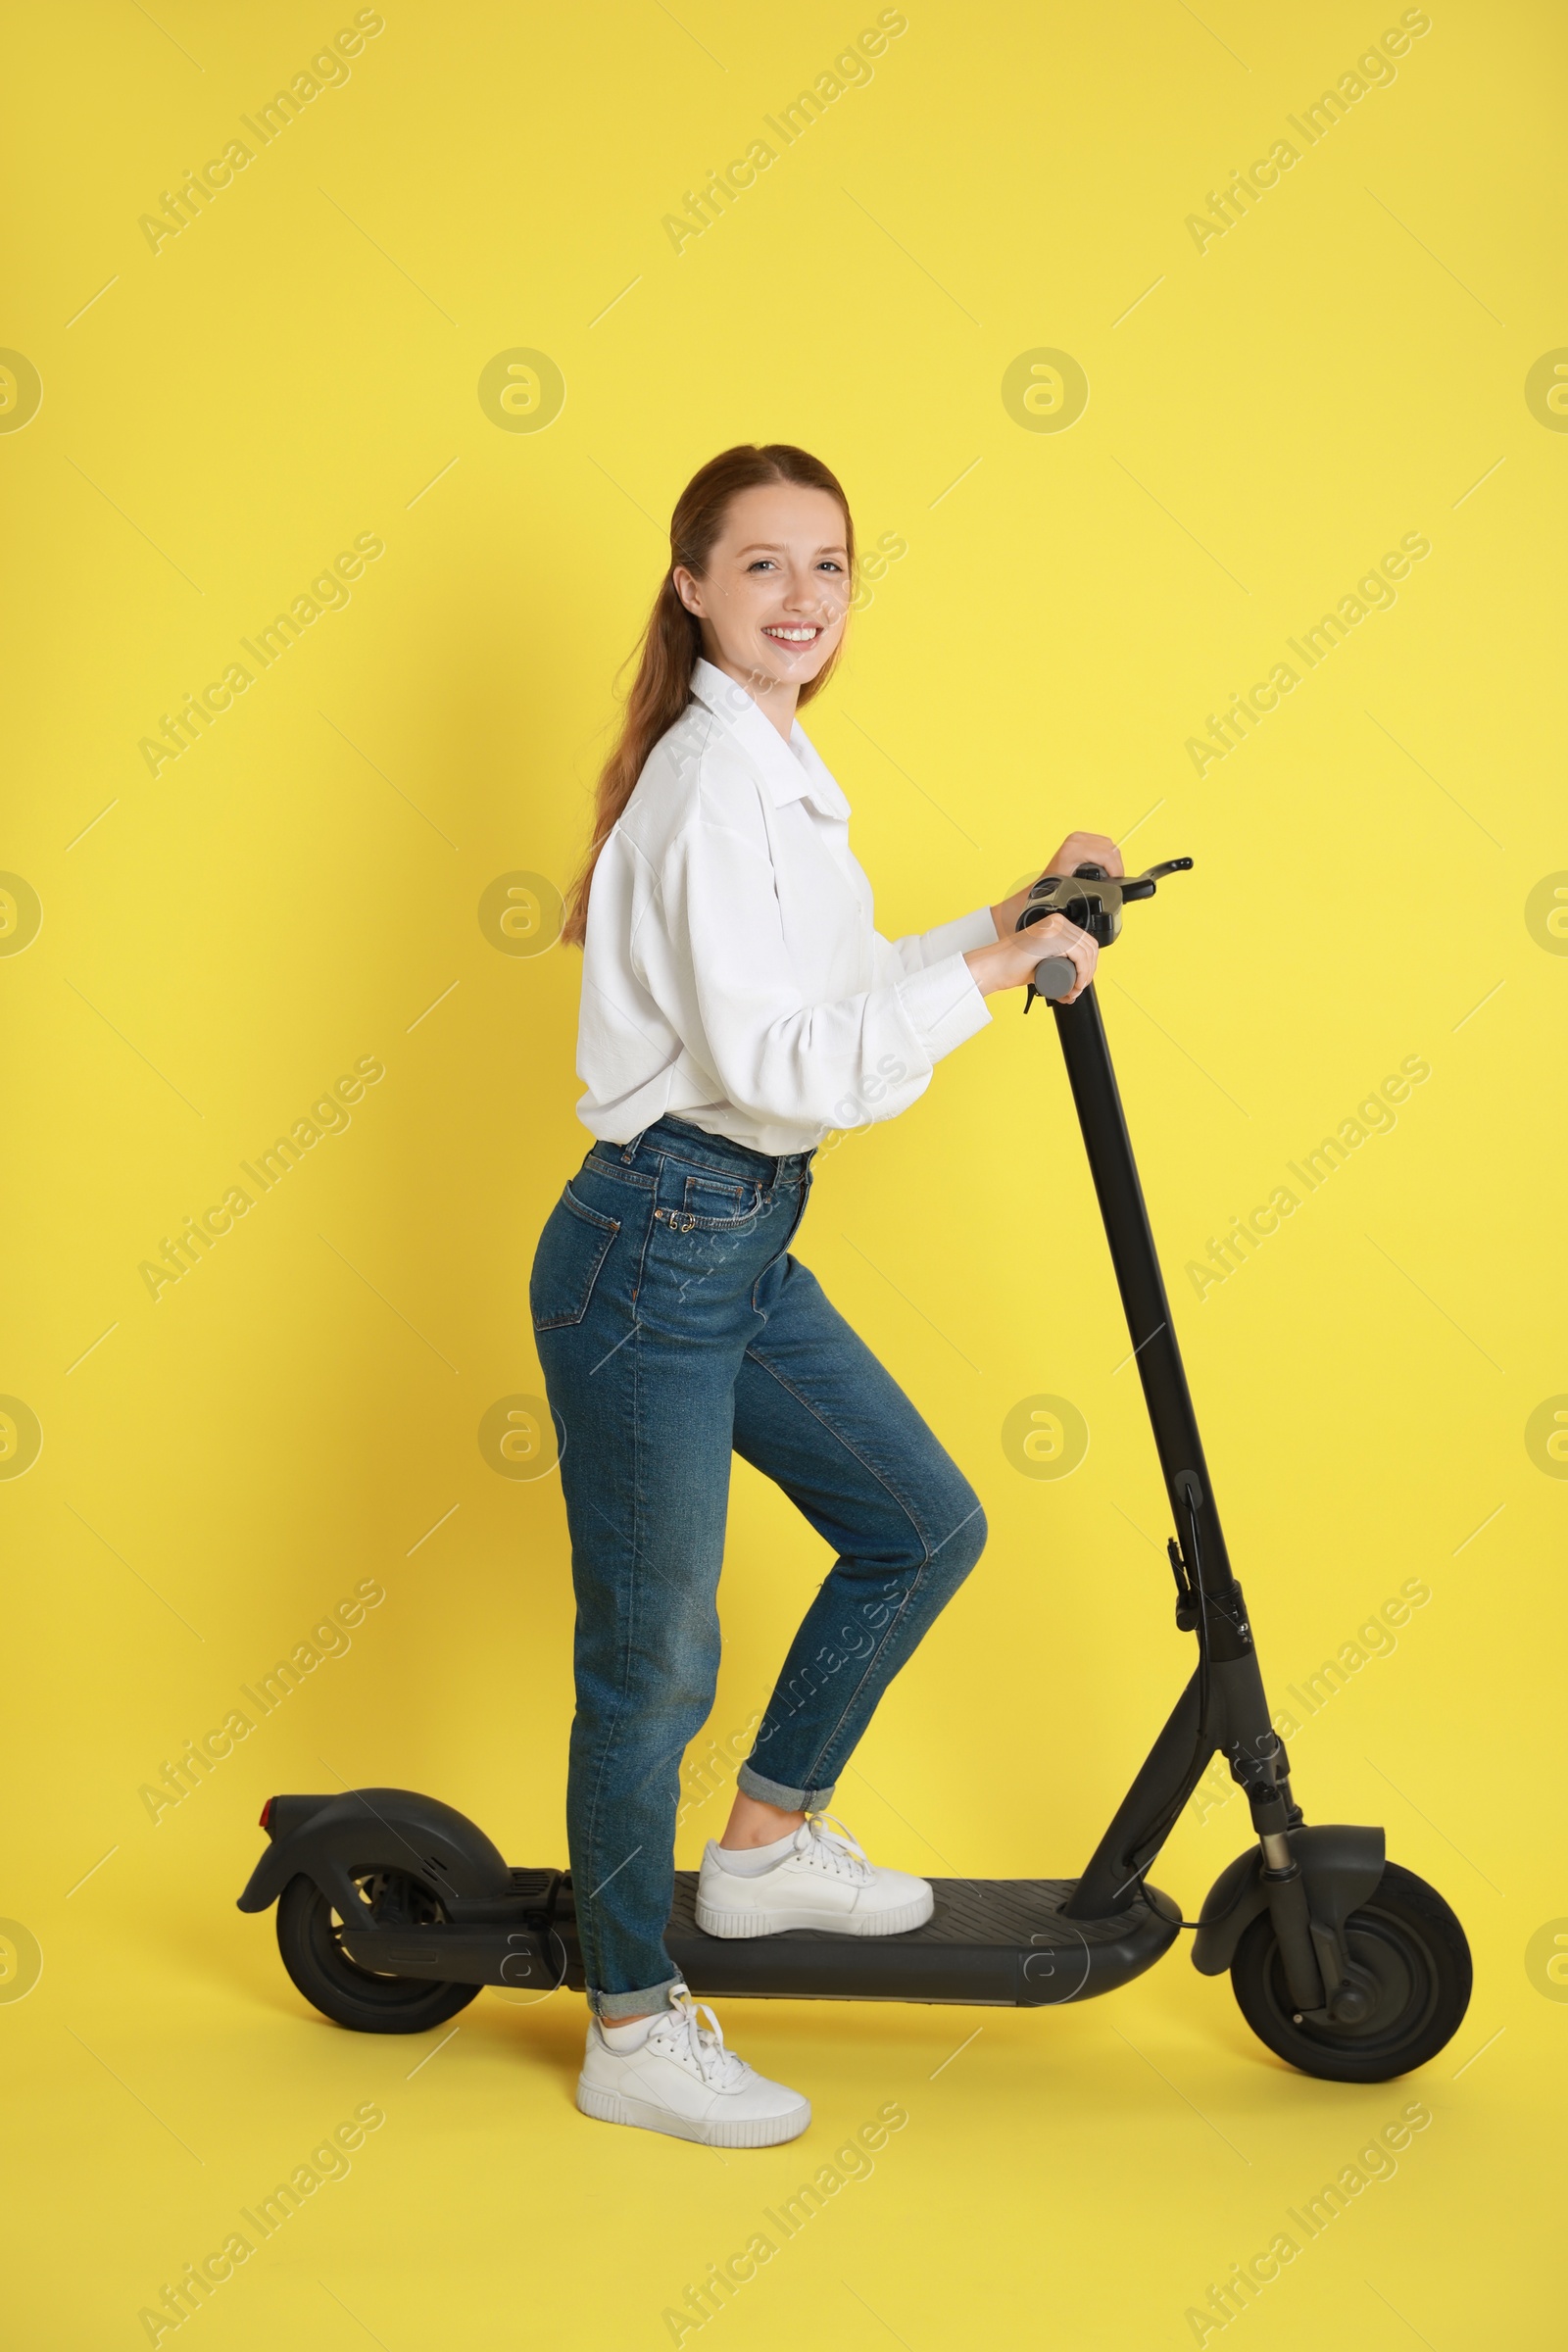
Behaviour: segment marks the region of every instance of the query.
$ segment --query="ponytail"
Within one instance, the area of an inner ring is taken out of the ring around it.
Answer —
[[[672,576],[678,564],[702,578],[733,497],[747,489],[779,481],[822,490],[837,500],[845,515],[846,544],[852,575],[855,562],[854,527],[842,487],[826,466],[791,444],[739,445],[715,457],[693,477],[676,504],[670,526],[671,556],[640,644],[640,658],[618,737],[598,778],[591,838],[583,862],[567,894],[563,940],[583,946],[592,877],[602,849],[621,815],[654,746],[681,716],[690,700],[693,669],[703,651],[700,620],[683,606]],[[825,686],[837,663],[837,650],[815,677],[799,690],[802,707]]]

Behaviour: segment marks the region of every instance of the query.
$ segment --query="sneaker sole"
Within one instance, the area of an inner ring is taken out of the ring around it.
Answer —
[[[696,1923],[703,1932],[717,1937],[730,1939],[762,1936],[801,1928],[863,1936],[886,1936],[906,1933],[925,1924],[934,1913],[934,1896],[928,1896],[887,1912],[826,1916],[802,1907],[773,1914],[712,1907],[698,1896],[695,1908]]]
[[[763,2147],[800,2137],[811,2123],[811,2106],[808,2100],[781,2116],[725,2119],[681,2117],[655,2104],[625,2097],[618,2092],[578,2082],[575,2105],[592,2119],[657,2132],[696,2143],[726,2147]]]

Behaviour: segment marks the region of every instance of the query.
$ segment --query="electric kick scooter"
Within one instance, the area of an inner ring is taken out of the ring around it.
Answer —
[[[695,1924],[696,1873],[679,1873],[666,1941],[672,1964],[696,1995],[1046,2006],[1104,1993],[1143,1974],[1195,1923],[1194,1965],[1208,1977],[1228,1971],[1246,2022],[1275,2054],[1310,2076],[1358,2083],[1391,2079],[1435,2057],[1460,2026],[1472,1987],[1470,1952],[1459,1920],[1430,1885],[1387,1859],[1381,1828],[1304,1823],[1271,1719],[1241,1588],[1233,1577],[1094,989],[1054,1015],[1178,1536],[1168,1542],[1178,1630],[1197,1639],[1197,1667],[1082,1876],[1075,1880],[934,1880],[935,1914],[923,1928],[882,1939],[794,1930],[756,1939],[710,1938]],[[248,1913],[277,1904],[282,1961],[299,1991],[330,2020],[363,2032],[416,2033],[448,2020],[487,1984],[544,1993],[584,1984],[569,1873],[510,1867],[477,1826],[439,1800],[389,1788],[325,1795],[276,1794],[260,1816],[270,1841],[238,1903]],[[1193,1924],[1146,1876],[1215,1752],[1247,1794],[1256,1840],[1221,1873]],[[1035,884],[1017,928],[1059,912],[1106,948],[1118,937],[1124,905],[1154,897],[1157,881],[1192,864],[1185,857],[1119,880],[1093,863]],[[1068,960],[1054,956],[1039,963],[1024,1006],[1067,993],[1076,978]]]

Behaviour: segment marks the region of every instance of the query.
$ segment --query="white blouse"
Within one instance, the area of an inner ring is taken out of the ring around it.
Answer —
[[[849,846],[847,799],[796,720],[788,745],[746,690],[706,660],[697,660],[689,708],[654,748],[595,867],[588,907],[576,1070],[586,1087],[577,1114],[596,1137],[624,1144],[667,1112],[769,1155],[808,1150],[835,1131],[899,1115],[927,1089],[937,1060],[990,1022],[986,1004],[963,956],[998,939],[989,906],[924,933],[889,942],[874,930],[872,888]]]

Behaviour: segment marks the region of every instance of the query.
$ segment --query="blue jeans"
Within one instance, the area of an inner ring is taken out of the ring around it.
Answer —
[[[732,1450],[773,1479],[837,1554],[795,1638],[737,1782],[743,1792],[788,1810],[825,1806],[884,1690],[979,1556],[987,1529],[978,1497],[906,1396],[788,1250],[806,1209],[812,1152],[768,1156],[666,1116],[625,1145],[597,1142],[552,1212],[537,1247],[530,1286],[531,1316],[559,1442],[577,1607],[567,1797],[568,1845],[589,2004],[606,2020],[663,2008],[678,1978],[665,1949],[682,1755],[712,1710],[721,1644],[717,1613]]]

